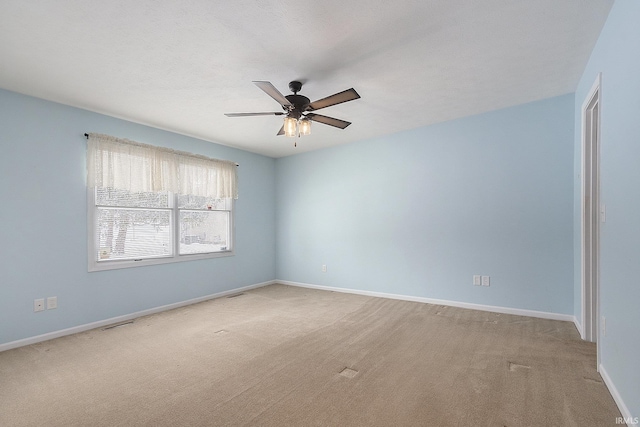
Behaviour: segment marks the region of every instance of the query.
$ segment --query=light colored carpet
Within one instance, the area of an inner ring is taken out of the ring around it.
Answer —
[[[582,341],[571,323],[276,285],[272,285],[232,298],[222,298],[137,319],[133,324],[107,330],[94,330],[0,353],[0,425],[7,426],[470,426],[613,426],[620,414],[596,370],[596,345]]]

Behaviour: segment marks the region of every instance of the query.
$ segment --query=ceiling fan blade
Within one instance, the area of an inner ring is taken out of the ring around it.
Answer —
[[[284,107],[294,107],[269,81],[253,81],[253,83]]]
[[[276,116],[285,114],[282,112],[260,112],[258,113],[225,113],[225,116],[232,117],[236,117],[255,116],[259,116],[276,115]]]
[[[352,88],[346,90],[327,97],[313,102],[306,108],[309,111],[317,110],[323,108],[346,102],[360,98],[360,95]]]
[[[314,114],[315,113],[306,114],[306,117],[311,120],[342,129],[344,129],[352,123],[350,122],[322,115]]]
[[[277,132],[277,136],[284,135],[285,133],[284,128],[284,124],[280,129],[278,133]]]

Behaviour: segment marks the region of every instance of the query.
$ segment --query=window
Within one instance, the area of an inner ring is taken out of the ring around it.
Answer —
[[[103,135],[89,134],[87,162],[88,180],[88,225],[89,271],[94,271],[233,255],[233,206],[237,193],[236,164],[119,139]]]

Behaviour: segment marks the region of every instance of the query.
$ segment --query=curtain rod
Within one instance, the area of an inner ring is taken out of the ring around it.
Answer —
[[[84,133],[85,138],[88,139],[89,135],[88,133]],[[241,166],[237,163],[234,164],[238,167]]]

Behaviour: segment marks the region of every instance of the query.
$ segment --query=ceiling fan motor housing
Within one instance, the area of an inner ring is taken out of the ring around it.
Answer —
[[[310,99],[304,96],[295,94],[293,95],[286,95],[285,98],[293,105],[293,109],[289,108],[288,116],[293,117],[297,119],[301,117],[303,112],[310,103]],[[285,112],[287,109],[284,106]]]

